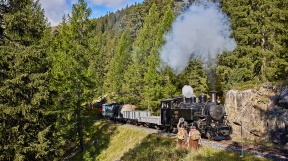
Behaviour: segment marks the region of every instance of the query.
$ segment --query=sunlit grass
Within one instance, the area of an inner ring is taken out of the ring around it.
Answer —
[[[75,160],[83,160],[84,157],[87,160],[94,160],[109,161],[114,160],[121,157],[124,153],[132,149],[144,139],[149,133],[133,129],[123,126],[103,121],[97,121],[91,128],[84,130],[86,131],[85,146],[85,152],[75,157]],[[95,146],[94,142],[96,139],[98,142]]]
[[[127,161],[173,161],[177,160],[186,161],[232,161],[252,161],[264,161],[268,159],[262,158],[258,158],[254,156],[244,153],[244,158],[241,158],[239,154],[234,152],[222,150],[204,146],[199,149],[199,151],[179,150],[177,147],[177,143],[175,138],[173,138],[156,134],[153,134],[118,124],[108,123],[104,121],[99,121],[89,128],[84,130],[90,134],[86,135],[86,148],[85,152],[74,157],[74,160],[105,161],[112,161],[116,160]],[[93,141],[98,139],[98,144],[94,146]]]
[[[197,161],[204,161],[202,160],[209,161],[249,161],[265,161],[269,159],[262,158],[258,158],[247,153],[244,153],[244,158],[240,157],[239,153],[234,153],[236,152],[222,150],[205,146],[203,146],[197,151],[188,152],[190,153],[182,160],[187,161],[192,161],[190,160]]]
[[[114,133],[111,137],[110,142],[106,144],[110,144],[109,145],[105,150],[104,148],[98,156],[94,156],[95,160],[99,160],[103,161],[107,160],[108,161],[115,160],[116,158],[120,158],[124,153],[130,151],[128,150],[134,149],[137,145],[141,143],[141,142],[149,133],[141,131],[130,129],[127,127],[122,126],[118,126],[116,133]]]

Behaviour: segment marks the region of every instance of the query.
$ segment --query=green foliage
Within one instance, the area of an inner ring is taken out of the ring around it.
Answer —
[[[44,34],[44,30],[47,28],[48,24],[47,25],[47,20],[44,16],[44,11],[42,10],[38,0],[35,2],[31,0],[24,1],[18,2],[18,0],[12,0],[7,3],[9,4],[6,9],[9,10],[4,14],[3,18],[4,20],[3,24],[5,27],[4,35],[6,40],[3,40],[7,42],[11,41],[27,46],[34,44],[38,44],[38,41],[42,38]]]
[[[147,72],[148,58],[150,54],[152,48],[156,45],[157,35],[159,20],[159,13],[157,12],[157,8],[155,4],[153,4],[149,11],[149,13],[145,18],[143,26],[139,31],[135,40],[133,46],[134,53],[133,54],[132,63],[128,66],[128,70],[125,74],[125,78],[124,82],[128,85],[124,85],[123,89],[124,91],[122,92],[129,94],[133,93],[133,96],[136,96],[136,99],[131,98],[127,98],[126,101],[132,101],[136,103],[136,102],[140,103],[141,106],[146,105],[145,103],[146,101],[144,95],[143,97],[145,83],[144,78],[145,73]]]
[[[89,102],[91,102],[94,95],[94,90],[93,90],[99,81],[95,78],[100,75],[97,71],[96,65],[96,60],[100,58],[95,55],[89,53],[92,51],[98,51],[89,45],[88,40],[95,40],[90,37],[89,28],[90,30],[90,22],[88,18],[91,12],[87,5],[83,0],[79,0],[77,4],[73,4],[72,15],[67,21],[64,16],[60,26],[58,26],[57,31],[54,36],[53,45],[51,46],[49,58],[50,58],[52,65],[50,69],[51,75],[49,82],[50,88],[53,92],[52,98],[53,100],[53,110],[58,116],[56,124],[55,122],[55,127],[59,132],[54,136],[58,139],[64,139],[67,144],[71,141],[75,141],[76,137],[76,128],[79,135],[82,124],[81,122],[82,112],[78,112],[83,108],[82,104]],[[77,113],[77,120],[75,118]],[[81,106],[80,109],[77,108]]]
[[[16,0],[7,2],[8,6],[2,16],[5,29],[3,42],[0,51],[0,80],[1,87],[0,102],[0,120],[1,125],[0,132],[0,152],[0,160],[52,160],[60,154],[59,148],[63,142],[59,139],[54,138],[56,133],[55,128],[55,123],[57,116],[53,112],[53,107],[51,107],[51,91],[49,87],[50,67],[50,62],[48,58],[48,53],[47,46],[49,39],[47,25],[47,21],[41,8],[38,1],[35,2],[31,0],[20,2]]]
[[[223,84],[228,84],[228,89],[234,86],[238,83],[254,80],[259,82],[283,80],[287,79],[287,49],[286,45],[288,32],[287,27],[288,11],[287,10],[288,4],[281,1],[237,1],[230,1],[222,0],[223,10],[227,12],[230,15],[233,28],[233,36],[236,40],[238,45],[237,49],[231,54],[224,54],[219,58],[220,70],[219,70]]]
[[[165,80],[164,74],[163,76],[162,73],[157,71],[157,68],[159,65],[160,60],[159,55],[157,52],[158,51],[152,51],[148,58],[148,70],[145,72],[144,77],[145,86],[144,89],[144,94],[143,92],[144,98],[143,104],[146,108],[147,106],[149,110],[156,111],[158,108],[161,100],[159,100],[164,98],[163,92],[164,90],[163,83]]]
[[[164,44],[164,40],[163,36],[166,30],[167,32],[171,27],[174,16],[170,6],[168,6],[164,16],[161,23],[157,26],[155,27],[159,28],[159,29],[156,35],[156,39],[154,40],[155,46],[153,46],[148,57],[147,64],[147,70],[144,74],[144,81],[145,85],[143,93],[145,102],[142,99],[142,104],[150,110],[155,111],[159,110],[160,102],[163,98],[168,98],[166,97],[170,96],[165,93],[165,83],[167,82],[165,79],[165,73],[160,71],[159,72],[160,61],[160,57],[158,51],[159,47]]]
[[[139,31],[135,40],[134,45],[133,47],[136,53],[135,58],[136,58],[138,63],[143,64],[145,65],[148,57],[152,48],[156,45],[155,41],[157,40],[157,35],[159,24],[159,11],[158,13],[156,4],[153,4],[150,9],[148,14],[145,18],[143,26]]]
[[[111,61],[109,65],[109,69],[107,73],[107,77],[105,83],[107,87],[107,91],[106,89],[105,91],[117,97],[121,96],[121,91],[124,78],[123,72],[124,73],[127,69],[127,64],[129,64],[131,60],[131,54],[130,54],[132,46],[132,40],[128,29],[122,35],[116,48],[116,52]]]
[[[141,66],[137,63],[132,63],[132,62],[128,64],[128,68],[126,72],[124,74],[124,82],[122,86],[123,97],[123,101],[126,103],[137,105],[138,105],[141,100],[143,100],[143,97],[141,92],[139,91],[143,91],[143,79],[142,81],[143,75],[141,70]]]
[[[189,84],[193,89],[194,94],[197,95],[201,94],[202,93],[208,92],[207,78],[205,70],[202,68],[202,64],[200,60],[192,60],[194,61],[190,61],[189,65],[185,70],[182,75],[187,77],[183,79],[186,80],[187,80],[187,84]],[[185,85],[184,83],[183,87]]]
[[[17,46],[11,44],[11,45],[1,47],[0,53],[1,61],[0,60],[1,71],[1,86],[0,91],[1,95],[0,106],[1,113],[0,114],[1,125],[0,132],[1,138],[0,140],[1,144],[0,149],[3,153],[0,154],[0,159],[13,160],[33,160],[42,158],[44,160],[50,160],[55,154],[55,149],[51,148],[54,143],[50,138],[53,131],[51,128],[51,123],[53,123],[53,115],[49,113],[49,108],[50,92],[48,87],[49,73],[48,75],[49,64],[47,60],[47,55],[43,49],[43,46],[33,46],[29,47]]]
[[[85,161],[93,161],[93,158],[91,157],[89,152],[87,150],[84,154],[83,159]]]

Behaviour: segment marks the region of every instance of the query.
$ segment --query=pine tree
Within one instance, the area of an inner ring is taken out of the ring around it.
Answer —
[[[50,149],[51,145],[49,138],[52,131],[50,131],[51,123],[48,118],[51,116],[47,113],[49,109],[48,106],[49,99],[48,76],[48,63],[45,51],[39,47],[35,46],[27,47],[12,45],[2,46],[0,52],[1,61],[0,65],[2,70],[1,73],[1,89],[0,87],[1,97],[0,105],[1,113],[0,118],[1,126],[0,130],[1,138],[1,151],[0,160],[33,160],[41,158],[48,159],[53,149]]]
[[[104,62],[106,58],[103,52],[103,47],[104,37],[102,33],[102,32],[95,30],[94,31],[92,30],[93,31],[89,33],[89,50],[91,55],[91,59],[89,61],[90,66],[89,64],[87,75],[95,86],[89,90],[92,92],[93,92],[94,97],[97,97],[102,96],[104,89],[103,91],[104,77]]]
[[[55,111],[60,116],[56,128],[61,130],[61,131],[58,137],[63,137],[68,140],[72,138],[75,139],[75,128],[77,128],[77,132],[79,136],[80,145],[82,150],[84,149],[84,145],[82,129],[81,115],[82,104],[86,103],[92,100],[94,94],[92,89],[95,87],[97,81],[92,79],[96,76],[95,65],[93,61],[95,59],[94,55],[89,52],[89,43],[88,45],[90,24],[89,18],[91,11],[83,0],[79,0],[78,3],[74,4],[72,8],[72,16],[68,20],[64,17],[59,29],[59,35],[55,39],[54,45],[50,57],[52,61],[52,66],[51,70],[52,76],[50,81],[51,83],[51,88],[54,92],[53,99],[56,107]],[[70,119],[76,115],[77,119]]]
[[[49,32],[47,21],[41,8],[38,1],[34,2],[29,0],[24,2],[15,0],[6,2],[9,6],[3,16],[3,20],[5,28],[4,40],[0,50],[0,76],[1,91],[0,98],[0,118],[1,122],[0,135],[0,152],[0,160],[50,160],[55,157],[57,149],[53,140],[54,130],[54,125],[56,116],[50,112],[51,106],[49,83],[49,72],[50,64],[47,58],[47,44],[44,43],[40,45],[40,42],[45,42],[44,37],[45,33]]]
[[[132,41],[129,30],[126,30],[122,35],[116,48],[115,54],[110,63],[109,69],[107,75],[106,83],[107,89],[106,93],[107,92],[117,97],[121,96],[121,90],[123,82],[124,77],[123,73],[125,72],[127,68],[127,64],[131,61],[131,55]]]
[[[158,13],[156,4],[154,3],[151,7],[148,14],[145,18],[143,26],[139,31],[137,35],[137,37],[133,45],[133,47],[136,52],[136,56],[138,60],[139,60],[141,64],[145,64],[152,48],[156,45],[157,34],[158,32],[158,28],[160,20],[159,13]]]
[[[40,39],[44,36],[44,31],[47,27],[47,20],[44,15],[44,11],[41,7],[38,0],[35,2],[31,0],[23,1],[16,0],[12,0],[7,2],[8,4],[8,13],[4,14],[4,21],[3,23],[5,27],[5,34],[4,34],[6,39],[5,41],[17,43],[27,46],[34,44],[38,44]]]
[[[160,104],[160,100],[167,97],[165,90],[165,73],[160,71],[160,58],[158,50],[159,50],[160,46],[164,44],[164,40],[163,36],[165,32],[169,30],[171,27],[174,17],[172,9],[168,6],[164,16],[158,28],[160,28],[159,29],[156,35],[156,39],[154,41],[155,45],[151,50],[149,57],[148,55],[147,66],[147,70],[144,74],[144,81],[145,85],[144,90],[144,98],[143,105],[149,108],[149,110],[155,111],[158,110],[159,104]]]
[[[123,98],[122,100],[126,103],[130,104],[139,105],[139,103],[142,99],[143,101],[143,93],[139,93],[143,90],[143,81],[144,80],[140,79],[144,77],[143,73],[142,73],[134,69],[138,69],[140,68],[140,64],[136,63],[133,61],[132,61],[127,65],[129,65],[127,70],[124,74],[124,82],[122,86]]]
[[[143,92],[145,84],[144,79],[144,73],[148,70],[146,69],[148,58],[150,54],[151,50],[156,44],[157,34],[159,23],[159,14],[157,10],[156,4],[153,4],[149,11],[149,13],[145,18],[143,26],[139,31],[135,40],[133,47],[134,52],[132,57],[132,61],[133,61],[129,66],[127,72],[126,72],[125,83],[133,83],[131,84],[125,85],[129,87],[124,87],[124,92],[127,93],[133,93],[137,96],[136,102],[140,102],[140,106],[141,106],[145,105],[145,101],[144,99]],[[131,87],[134,85],[134,86],[133,90]],[[132,77],[127,77],[128,75]],[[126,73],[128,72],[132,72],[130,73]],[[134,73],[136,74],[131,74]]]
[[[59,140],[59,143],[64,144],[70,144],[69,140],[75,139],[75,135],[74,128],[76,123],[74,119],[71,118],[76,115],[74,115],[76,107],[76,100],[77,90],[75,87],[77,75],[77,69],[74,69],[73,58],[70,54],[72,46],[69,28],[68,21],[64,15],[61,24],[57,28],[57,34],[54,35],[53,42],[51,46],[51,52],[49,55],[52,65],[50,70],[51,76],[49,81],[49,85],[52,92],[52,100],[54,108],[50,110],[57,114],[57,119],[54,128],[59,131],[55,136],[55,140]]]
[[[238,46],[234,52],[230,55],[226,54],[222,55],[220,59],[220,64],[219,71],[221,73],[222,84],[232,84],[251,81],[263,82],[266,81],[276,81],[286,79],[287,69],[283,66],[287,66],[287,49],[284,42],[287,41],[287,3],[280,1],[235,1],[230,1],[222,0],[223,10],[227,12],[231,16],[231,20],[234,32],[232,33],[238,44]]]
[[[195,60],[191,60],[189,63],[188,67],[185,69],[184,74],[188,76],[188,83],[193,89],[194,94],[197,95],[201,94],[202,93],[208,92],[207,77],[205,70],[203,69],[201,60],[197,60],[197,59]]]

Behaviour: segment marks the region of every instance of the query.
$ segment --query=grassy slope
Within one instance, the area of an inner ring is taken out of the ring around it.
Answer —
[[[92,126],[86,129],[85,129],[87,138],[86,139],[86,149],[83,154],[79,154],[75,156],[73,160],[106,161],[112,161],[117,159],[125,161],[136,161],[134,160],[143,161],[170,161],[180,160],[189,161],[201,161],[205,160],[210,161],[231,161],[244,160],[248,161],[255,160],[267,160],[262,158],[257,158],[253,156],[246,154],[244,158],[240,158],[239,154],[232,152],[220,150],[209,147],[201,147],[199,151],[197,152],[185,150],[178,150],[176,143],[176,139],[168,137],[137,130],[128,127],[102,121],[98,121]],[[98,140],[98,144],[93,146],[93,140]]]

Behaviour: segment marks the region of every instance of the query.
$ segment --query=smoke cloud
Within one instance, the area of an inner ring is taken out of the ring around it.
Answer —
[[[166,43],[160,50],[160,55],[162,63],[161,67],[167,65],[173,69],[176,75],[180,74],[188,65],[190,60],[193,55],[201,58],[204,64],[211,60],[215,59],[218,55],[224,52],[229,52],[233,51],[236,47],[236,43],[234,39],[230,37],[232,31],[228,16],[220,9],[220,4],[206,1],[193,3],[186,11],[178,16],[176,20],[172,25],[172,30],[164,36]]]

